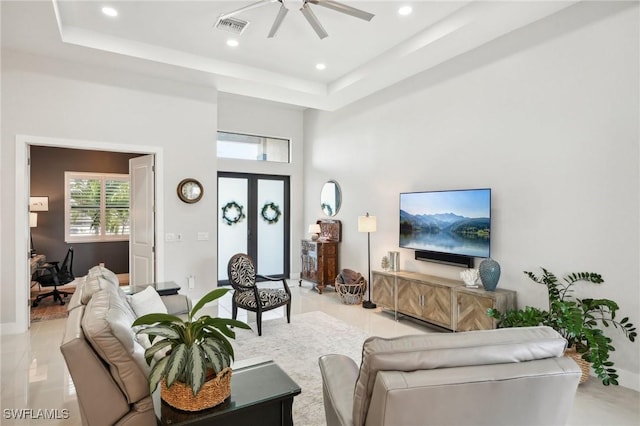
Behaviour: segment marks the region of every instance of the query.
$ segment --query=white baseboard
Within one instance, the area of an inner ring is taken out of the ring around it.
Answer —
[[[616,369],[619,375],[618,381],[620,386],[621,386],[640,392],[640,374],[621,369],[616,367]]]
[[[0,324],[0,335],[7,335],[23,333],[27,331],[22,328],[22,324],[18,324],[17,322],[13,322],[11,323],[4,323]]]

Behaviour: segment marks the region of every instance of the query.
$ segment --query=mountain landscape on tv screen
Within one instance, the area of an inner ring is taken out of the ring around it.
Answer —
[[[454,213],[422,214],[413,215],[400,209],[400,246],[420,250],[437,251],[441,252],[459,254],[477,257],[488,257],[490,242],[490,218],[472,218],[459,215]]]

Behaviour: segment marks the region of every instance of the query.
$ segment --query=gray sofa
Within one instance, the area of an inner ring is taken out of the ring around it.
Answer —
[[[326,419],[329,426],[371,426],[384,425],[405,426],[450,425],[458,426],[471,425],[564,425],[571,409],[581,373],[575,362],[563,355],[567,343],[556,331],[548,327],[532,327],[466,332],[451,334],[437,333],[386,339],[372,336],[364,342],[361,367],[345,355],[325,355],[319,361],[322,376]]]
[[[130,304],[131,300],[119,287],[117,277],[110,270],[98,266],[91,269],[84,280],[79,283],[68,305],[68,317],[62,343],[60,348],[74,384],[83,425],[109,425],[152,426],[157,424],[147,378],[149,370],[144,358],[144,341],[139,342],[131,327],[136,315]],[[179,314],[187,312],[190,307],[189,299],[184,294],[161,297],[169,313]]]

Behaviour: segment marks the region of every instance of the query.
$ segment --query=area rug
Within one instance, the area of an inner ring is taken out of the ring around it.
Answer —
[[[31,307],[30,320],[32,323],[46,320],[58,319],[67,317],[67,304],[75,291],[77,283],[80,278],[77,278],[70,283],[58,287],[58,290],[70,293],[69,295],[63,298],[65,305],[60,305],[60,303],[54,301],[52,296],[43,299],[39,302],[37,307]],[[42,287],[38,289],[34,286],[31,292],[31,301],[33,301],[38,294],[51,291],[53,287]]]
[[[322,392],[322,384],[318,361],[319,356],[332,353],[347,355],[360,364],[362,343],[369,336],[359,329],[322,312],[310,312],[292,316],[290,325],[286,323],[286,318],[263,321],[263,333],[260,338],[255,331],[236,329],[236,338],[233,342],[236,362],[252,358],[261,358],[268,357],[277,363],[302,389],[302,393],[294,398],[293,411],[293,424],[305,426],[326,426]],[[251,324],[254,329],[256,324]]]
[[[31,307],[31,322],[33,323],[46,320],[58,319],[67,317],[67,306],[66,304],[70,298],[68,295],[64,300],[66,305],[60,305],[60,302],[53,302],[53,297],[49,297],[40,301],[37,307]]]

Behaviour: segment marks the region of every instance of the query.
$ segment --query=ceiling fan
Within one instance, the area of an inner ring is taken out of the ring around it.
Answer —
[[[243,12],[259,7],[265,6],[272,3],[281,3],[280,8],[271,28],[268,35],[269,38],[274,37],[283,21],[289,10],[294,9],[300,10],[320,39],[324,39],[328,34],[323,27],[312,10],[309,4],[325,7],[363,20],[370,21],[375,15],[359,9],[331,0],[261,0],[231,12],[220,15],[218,22],[232,17]]]

